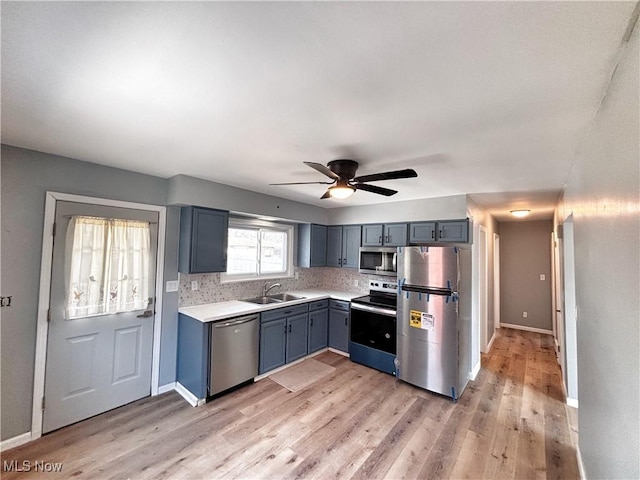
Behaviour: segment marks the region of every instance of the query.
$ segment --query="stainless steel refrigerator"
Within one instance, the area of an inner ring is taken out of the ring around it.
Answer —
[[[420,246],[416,247],[398,247],[398,274],[397,339],[397,375],[399,379],[427,390],[451,397],[455,400],[461,395],[468,382],[471,366],[471,249],[450,246]]]

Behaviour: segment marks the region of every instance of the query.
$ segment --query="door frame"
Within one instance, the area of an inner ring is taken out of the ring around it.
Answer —
[[[494,311],[494,334],[490,340],[490,343],[488,349],[490,350],[492,342],[495,337],[495,329],[500,328],[501,324],[500,299],[500,237],[498,233],[493,233],[493,279],[494,293],[493,297]]]
[[[479,225],[478,236],[478,256],[479,286],[478,306],[480,330],[480,351],[486,354],[489,341],[487,329],[488,329],[488,312],[489,308],[488,287],[488,233],[486,226]]]
[[[65,201],[105,206],[109,206],[158,212],[158,240],[156,264],[156,298],[153,328],[153,338],[151,382],[151,396],[158,395],[159,378],[161,325],[163,298],[164,258],[166,226],[166,207],[153,205],[48,191],[46,193],[41,261],[38,304],[32,414],[31,441],[42,437],[43,417],[42,404],[44,393],[48,330],[48,313],[50,300],[51,273],[53,249],[53,233],[56,205],[58,201]]]

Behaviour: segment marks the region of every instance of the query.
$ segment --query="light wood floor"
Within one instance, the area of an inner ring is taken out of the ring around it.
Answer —
[[[575,453],[570,436],[558,369],[551,344],[551,337],[529,332],[501,329],[489,356],[483,356],[481,373],[470,383],[458,402],[415,388],[328,351],[314,358],[336,367],[336,371],[297,393],[290,392],[267,378],[195,409],[173,392],[142,400],[57,431],[2,454],[3,467],[13,460],[30,462],[31,472],[3,472],[2,478],[189,478],[353,478],[358,479],[515,478],[579,479]],[[62,462],[62,473],[44,473],[33,470],[35,462]]]

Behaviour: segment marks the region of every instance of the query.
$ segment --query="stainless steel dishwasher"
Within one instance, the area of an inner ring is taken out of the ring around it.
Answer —
[[[209,380],[209,395],[214,395],[252,379],[258,375],[259,341],[259,315],[251,315],[214,322],[211,327],[210,375]]]

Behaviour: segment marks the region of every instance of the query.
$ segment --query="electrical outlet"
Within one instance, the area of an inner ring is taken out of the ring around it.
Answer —
[[[523,318],[527,318],[528,317],[528,313],[525,311],[523,311],[522,316]]]
[[[540,281],[544,281],[546,280],[546,276],[545,274],[541,274],[539,275]]]
[[[359,281],[360,280],[356,279],[354,281],[354,286],[357,287],[359,286]]]
[[[198,290],[198,281],[191,281],[191,290],[194,291]]]
[[[166,284],[166,292],[168,293],[173,292],[177,292],[179,288],[179,284],[177,280],[173,281],[167,281]]]

